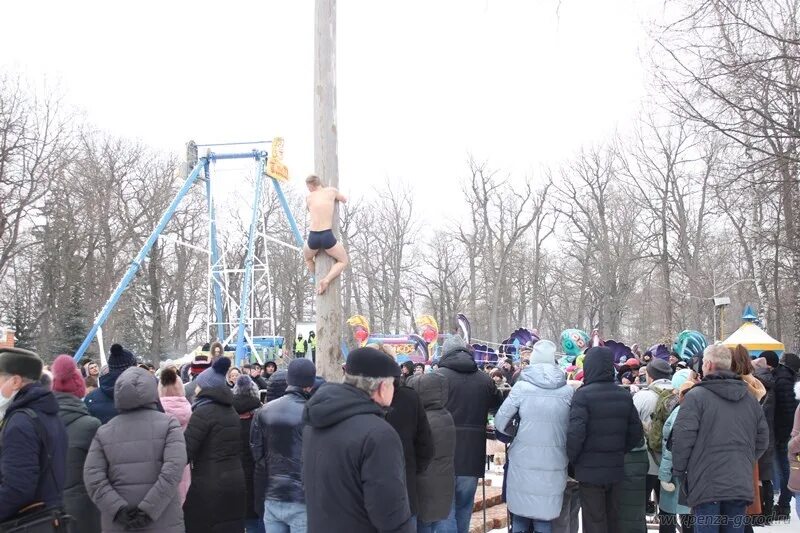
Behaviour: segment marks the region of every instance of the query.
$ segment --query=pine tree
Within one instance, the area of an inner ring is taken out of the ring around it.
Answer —
[[[88,331],[88,319],[84,308],[83,301],[82,287],[77,283],[70,289],[69,308],[63,313],[64,318],[60,326],[54,351],[56,354],[61,353],[74,354],[83,342]]]

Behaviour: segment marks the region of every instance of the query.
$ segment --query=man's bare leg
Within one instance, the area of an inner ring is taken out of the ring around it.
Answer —
[[[303,248],[303,254],[305,262],[311,274],[314,275],[315,273],[315,261],[314,259],[318,252],[317,250],[313,250],[309,248],[307,242]]]
[[[333,258],[335,262],[328,274],[319,282],[318,294],[323,294],[327,289],[330,283],[338,276],[342,273],[349,263],[349,258],[347,252],[341,243],[337,243],[335,246],[327,250],[326,253]]]

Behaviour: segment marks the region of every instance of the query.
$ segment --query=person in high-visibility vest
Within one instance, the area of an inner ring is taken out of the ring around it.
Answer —
[[[315,363],[316,350],[317,346],[317,339],[314,331],[312,330],[309,334],[309,346],[311,350],[312,360]]]
[[[308,343],[303,339],[303,335],[299,334],[296,341],[294,350],[296,358],[305,357],[308,349]]]

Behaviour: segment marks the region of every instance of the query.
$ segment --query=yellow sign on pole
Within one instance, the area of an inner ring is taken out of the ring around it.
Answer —
[[[266,166],[266,174],[270,177],[282,182],[285,182],[289,180],[289,174],[288,167],[283,163],[284,147],[284,139],[281,137],[275,137],[272,141],[271,147]]]

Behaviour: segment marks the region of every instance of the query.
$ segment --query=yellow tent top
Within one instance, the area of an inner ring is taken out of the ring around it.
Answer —
[[[784,344],[774,339],[758,326],[751,322],[745,322],[741,327],[726,339],[723,343],[727,348],[734,348],[739,344],[743,344],[754,357],[758,356],[761,352],[769,350],[774,351],[780,356],[785,349]]]

